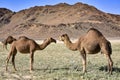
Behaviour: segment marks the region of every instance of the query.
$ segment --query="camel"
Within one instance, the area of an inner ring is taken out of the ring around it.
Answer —
[[[53,42],[56,43],[56,40],[52,38],[51,37],[46,39],[47,40],[44,40],[42,44],[37,44],[35,41],[24,36],[20,36],[17,40],[14,40],[14,38],[9,37],[3,42],[6,42],[5,46],[6,44],[7,46],[7,43],[11,44],[10,51],[6,61],[6,72],[8,70],[7,66],[8,67],[9,60],[11,57],[12,55],[12,64],[15,71],[17,71],[16,67],[15,66],[15,62],[14,59],[15,61],[15,57],[16,55],[18,50],[20,53],[26,54],[29,53],[30,55],[30,71],[31,73],[33,69],[34,57],[34,52],[37,50],[42,50],[46,48],[49,44]],[[6,41],[11,41],[11,43],[10,43]]]
[[[77,41],[74,43],[72,43],[68,35],[66,34],[64,34],[59,37],[61,41],[63,41],[67,48],[68,48],[73,51],[79,50],[80,52],[80,54],[82,58],[83,69],[83,73],[87,72],[86,71],[86,54],[95,54],[101,51],[101,53],[105,54],[108,60],[108,71],[111,75],[112,74],[113,60],[112,62],[111,56],[112,52],[111,43],[105,38],[101,32],[94,28],[90,28],[87,33],[79,38],[78,41]]]

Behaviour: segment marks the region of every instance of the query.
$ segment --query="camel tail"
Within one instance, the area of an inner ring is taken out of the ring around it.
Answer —
[[[110,55],[112,54],[112,47],[110,42],[108,40],[107,45],[107,50]]]

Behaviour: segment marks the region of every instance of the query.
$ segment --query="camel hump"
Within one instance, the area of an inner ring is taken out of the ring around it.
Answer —
[[[100,36],[103,36],[103,34],[98,30],[94,28],[90,28],[87,33],[91,32],[91,31]]]
[[[19,39],[30,39],[28,37],[24,36],[20,36]]]

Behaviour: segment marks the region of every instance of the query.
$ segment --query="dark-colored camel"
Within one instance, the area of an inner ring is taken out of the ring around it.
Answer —
[[[33,69],[34,56],[34,52],[37,50],[42,50],[48,46],[51,42],[55,42],[56,44],[56,40],[52,38],[47,38],[49,39],[43,40],[45,41],[41,44],[40,45],[35,42],[35,41],[24,36],[21,36],[21,38],[20,36],[18,40],[13,40],[11,39],[13,38],[9,37],[3,42],[6,42],[5,46],[6,45],[7,45],[8,42],[6,41],[10,41],[12,42],[8,44],[12,44],[11,45],[10,49],[11,47],[9,54],[7,58],[6,65],[6,72],[8,69],[7,68],[10,57],[12,56],[12,64],[16,72],[15,61],[14,60],[18,50],[20,53],[24,53],[25,54],[30,53],[30,71],[34,70]]]
[[[71,50],[75,51],[78,50],[79,50],[82,57],[83,67],[83,71],[85,74],[86,70],[86,54],[95,54],[101,51],[104,55],[105,54],[108,60],[108,70],[111,75],[112,73],[113,62],[111,58],[112,51],[111,47],[111,43],[103,36],[101,32],[94,28],[90,28],[87,33],[79,38],[77,42],[73,43],[71,42],[67,34],[64,34],[60,36],[60,40],[63,41],[66,46],[67,47]]]

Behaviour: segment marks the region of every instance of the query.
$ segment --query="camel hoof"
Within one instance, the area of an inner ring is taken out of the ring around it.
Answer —
[[[108,75],[112,75],[112,72],[108,71],[106,74]]]
[[[110,75],[113,75],[111,72]]]
[[[30,69],[30,73],[33,73],[34,69]]]
[[[88,72],[86,71],[84,71],[83,74],[84,75]]]
[[[14,72],[18,71],[16,70],[18,69],[14,69]]]
[[[6,70],[7,71],[8,71],[7,67]]]
[[[13,73],[14,73],[18,72],[14,70]]]
[[[7,68],[6,71],[8,71]]]
[[[33,70],[30,70],[30,73],[33,73]]]
[[[106,73],[112,75],[112,72],[111,72]]]

